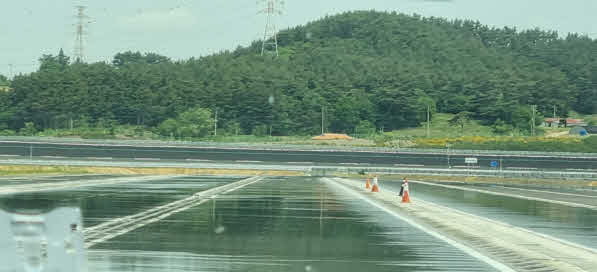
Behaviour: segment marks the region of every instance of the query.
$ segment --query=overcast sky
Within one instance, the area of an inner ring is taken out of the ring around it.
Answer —
[[[61,47],[67,54],[72,56],[75,36],[76,11],[74,5],[81,4],[88,6],[87,13],[91,18],[87,29],[86,44],[87,61],[110,60],[115,53],[128,50],[158,53],[176,59],[182,59],[210,54],[222,50],[248,44],[253,40],[258,39],[263,31],[265,17],[256,13],[261,7],[254,0],[55,0],[6,0],[0,10],[0,74],[9,75],[11,63],[13,74],[37,70],[37,59],[43,54],[56,54]],[[561,33],[575,32],[597,37],[597,0],[451,0],[285,0],[284,13],[277,21],[280,28],[298,25],[329,15],[352,10],[380,10],[397,11],[409,14],[416,13],[423,15],[451,18],[473,19],[492,26],[514,26],[520,29],[539,28],[557,31]]]

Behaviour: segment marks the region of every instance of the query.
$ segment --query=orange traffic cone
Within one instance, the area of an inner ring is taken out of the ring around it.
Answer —
[[[402,199],[402,203],[409,203],[411,202],[410,199],[408,190],[405,190],[403,193]]]
[[[370,189],[371,187],[370,180],[368,177],[366,181],[366,187],[365,185],[366,189]]]
[[[371,191],[374,192],[379,192],[378,179],[376,175],[373,180],[373,186]]]

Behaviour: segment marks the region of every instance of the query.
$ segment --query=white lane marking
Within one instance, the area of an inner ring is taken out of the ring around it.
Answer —
[[[213,188],[195,194],[189,197],[156,207],[147,210],[136,214],[117,218],[83,230],[87,239],[86,246],[88,248],[147,225],[161,220],[175,214],[189,209],[204,203],[216,197],[221,194],[225,194],[242,188],[263,180],[263,177],[251,177],[253,178],[244,179],[236,182]]]
[[[12,155],[0,154],[0,157],[20,157],[20,155]]]
[[[416,164],[394,164],[394,166],[412,167],[423,167],[426,165]]]
[[[510,197],[528,200],[538,201],[551,203],[580,208],[586,208],[590,209],[597,210],[597,206],[576,203],[563,201],[553,200],[535,197],[531,197],[520,195],[507,193],[503,193],[484,190],[479,189],[465,188],[464,187],[433,183],[421,181],[411,181],[414,183],[427,184],[425,185],[435,186],[453,189],[468,191],[488,194],[502,196]]]
[[[514,272],[515,270],[497,261],[492,259],[469,247],[445,236],[418,223],[393,211],[354,191],[341,185],[337,182],[331,180],[327,178],[324,178],[325,181],[342,189],[347,193],[362,200],[394,217],[415,227],[434,237],[443,241],[449,244],[475,258],[476,258],[501,271],[508,272]]]
[[[235,162],[240,163],[261,163],[264,161],[259,161],[243,160],[238,160]]]
[[[41,156],[41,158],[46,158],[59,159],[63,159],[68,157],[60,156]]]
[[[147,220],[141,223],[136,224],[127,228],[123,228],[123,226],[119,225],[113,228],[119,231],[111,233],[91,241],[85,243],[86,248],[89,248],[99,243],[101,243],[116,237],[127,233],[134,230],[142,227],[149,224],[159,221],[176,213],[178,213],[209,201],[208,199],[204,199],[199,202],[192,205],[184,206],[166,213],[159,214],[153,215]],[[112,230],[111,228],[106,231]]]
[[[136,182],[144,182],[156,180],[173,178],[179,176],[143,176],[139,177],[133,177],[105,179],[93,180],[85,180],[71,181],[47,183],[24,184],[11,186],[7,186],[0,188],[0,195],[7,194],[33,192],[67,189],[76,187],[89,186],[108,185],[121,183]]]
[[[498,221],[466,212],[452,208],[434,203],[426,201],[420,199],[416,199],[417,202],[420,202],[426,205],[434,206],[451,211],[452,212],[461,214],[475,218],[478,220],[483,220],[489,222],[493,224],[501,225],[505,227],[512,228],[545,238],[553,240],[563,244],[578,248],[595,253],[597,253],[597,249],[592,248],[564,240],[545,234],[534,231],[520,227],[515,226],[504,222]],[[396,195],[398,193],[391,190],[385,189],[383,190],[391,193],[390,194]]]
[[[338,163],[341,165],[360,165],[363,163]]]
[[[597,196],[592,196],[579,194],[567,193],[557,192],[541,190],[532,189],[522,188],[509,187],[505,186],[494,185],[495,187],[499,187],[501,188],[517,190],[526,191],[538,192],[550,194],[556,194],[561,195],[574,196],[592,198],[597,198]]]
[[[134,160],[143,161],[158,161],[161,159],[159,158],[134,158]]]
[[[199,159],[186,159],[186,161],[199,162],[210,162],[213,160]]]
[[[312,162],[286,162],[289,164],[315,164]]]
[[[419,199],[416,201],[427,205],[431,205],[445,209],[455,213],[458,213],[475,218],[479,220],[484,220],[493,224],[500,225],[510,228],[516,229],[525,232],[542,237],[548,239],[553,240],[566,245],[578,248],[595,253],[597,253],[597,249],[591,248],[578,244],[548,235],[524,228],[516,226],[503,222],[476,215],[445,206],[426,201]]]
[[[597,169],[579,169],[569,168],[565,170],[572,171],[588,172],[597,172]]]
[[[87,159],[96,160],[113,160],[113,158],[111,157],[87,157]]]
[[[506,167],[506,169],[521,170],[538,170],[538,168],[528,167]]]

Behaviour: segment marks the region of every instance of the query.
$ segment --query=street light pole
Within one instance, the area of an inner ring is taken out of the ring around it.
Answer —
[[[321,135],[324,135],[325,131],[325,116],[324,114],[325,108],[326,107],[322,106],[321,113]]]
[[[217,131],[218,115],[218,109],[215,110],[214,123],[214,136],[217,136]]]
[[[536,105],[532,105],[531,107],[532,111],[531,132],[532,136],[535,136],[536,132],[535,133],[536,115]]]
[[[427,131],[426,135],[427,133],[427,138],[429,138],[431,134],[430,131],[430,105],[428,105],[427,108]]]
[[[448,169],[451,169],[450,156],[450,144],[446,144],[447,150],[447,157]]]

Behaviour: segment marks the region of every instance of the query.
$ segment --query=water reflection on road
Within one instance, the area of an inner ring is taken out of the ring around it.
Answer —
[[[264,182],[258,183],[227,194],[201,205],[95,246],[89,251],[91,271],[346,271],[493,271],[489,267],[455,248],[379,211],[375,208],[328,188],[320,180],[313,178],[269,178]],[[153,192],[147,191],[139,194],[152,199]],[[132,200],[129,205],[136,205]]]
[[[583,245],[587,247],[597,248],[597,210],[573,207],[547,202],[494,195],[483,193],[414,183],[410,186],[414,200],[418,198],[470,213],[549,235]],[[385,181],[383,186],[394,191],[399,191],[399,181],[393,182]],[[481,189],[489,185],[477,186],[460,184],[457,186],[470,187]],[[550,199],[549,190],[540,197]],[[508,192],[506,188],[501,188],[504,192]],[[512,193],[519,194],[523,193],[518,191]],[[573,202],[574,198],[569,200]]]

